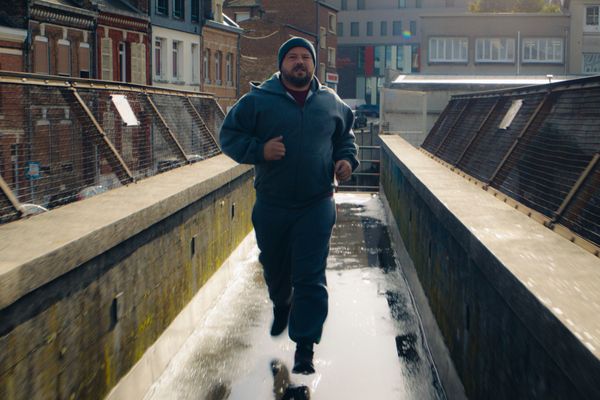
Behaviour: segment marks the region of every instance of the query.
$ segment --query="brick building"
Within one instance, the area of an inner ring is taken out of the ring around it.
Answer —
[[[128,82],[142,84],[151,84],[150,57],[150,30],[147,1],[136,1],[137,8],[125,1],[115,0],[93,0],[98,11],[96,34],[96,43],[98,44],[96,52],[97,62],[97,75],[100,79],[114,81]]]
[[[24,4],[15,4],[16,7],[21,7],[23,14],[22,18],[15,18],[8,15],[5,10],[0,10],[0,70],[17,71],[25,71],[25,50],[27,35],[27,22],[24,17],[26,14]]]
[[[262,1],[238,0],[225,1],[224,8],[226,13],[235,17],[237,22],[244,31],[241,41],[241,48],[240,85],[242,93],[248,92],[250,81],[261,81],[267,78],[278,69],[277,60],[277,51],[281,43],[293,36],[301,36],[312,42],[317,51],[316,74],[320,81],[335,89],[337,84],[336,54],[337,50],[337,8],[323,1],[303,0],[266,0]]]
[[[214,94],[220,106],[226,111],[228,107],[232,106],[239,97],[240,90],[239,83],[239,62],[240,36],[242,31],[238,25],[224,13],[222,7],[217,3],[213,9],[212,3],[207,2],[204,11],[205,18],[202,29],[202,58],[201,62],[202,80],[202,91]]]
[[[88,0],[80,2],[87,8],[78,7],[73,1],[61,0],[52,3],[41,0],[33,0],[30,4],[29,14],[30,54],[27,70],[36,73],[66,76],[87,77],[92,76],[91,51],[93,47],[94,30],[97,14]]]

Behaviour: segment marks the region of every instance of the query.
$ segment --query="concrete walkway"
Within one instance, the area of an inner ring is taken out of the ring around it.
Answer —
[[[305,385],[310,389],[310,399],[379,399],[445,399],[444,394],[422,335],[420,324],[406,284],[391,247],[382,205],[379,197],[369,194],[337,194],[338,220],[333,236],[327,274],[330,297],[330,309],[321,344],[315,347],[315,374],[308,376],[290,374],[294,348],[286,333],[277,338],[270,338],[271,307],[262,278],[256,247],[236,266],[234,276],[219,300],[147,393],[145,399],[263,399],[308,398],[303,396],[290,397],[288,386]]]

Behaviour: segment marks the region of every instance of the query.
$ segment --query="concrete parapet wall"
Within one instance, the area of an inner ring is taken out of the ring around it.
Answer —
[[[403,241],[413,261],[420,283],[468,397],[474,399],[585,399],[600,398],[600,271],[600,262],[598,258],[538,223],[431,159],[398,136],[382,136],[381,184]]]
[[[29,219],[0,226],[0,399],[103,398],[139,359],[229,255],[251,230],[252,188],[252,170],[247,166],[241,166],[222,155],[180,168]]]

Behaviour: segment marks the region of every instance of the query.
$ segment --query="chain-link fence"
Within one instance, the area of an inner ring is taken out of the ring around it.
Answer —
[[[598,254],[600,247],[600,167],[598,163],[600,147],[600,76],[545,85],[457,96],[453,96],[421,147],[431,154],[482,182],[484,188],[495,190],[513,199],[529,214],[535,213],[546,225],[563,233]]]
[[[225,115],[211,94],[183,92],[141,86],[86,80],[61,80],[54,77],[47,78],[24,74],[0,73],[0,223],[47,210],[186,164],[214,156],[220,153],[216,137]]]

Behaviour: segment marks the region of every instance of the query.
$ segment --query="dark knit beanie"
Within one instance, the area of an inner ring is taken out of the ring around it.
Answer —
[[[292,37],[281,45],[278,52],[278,66],[280,71],[281,69],[282,62],[285,56],[292,48],[297,47],[302,47],[307,49],[310,53],[312,57],[314,63],[316,66],[316,57],[315,50],[312,44],[307,40],[303,38],[299,37]]]

